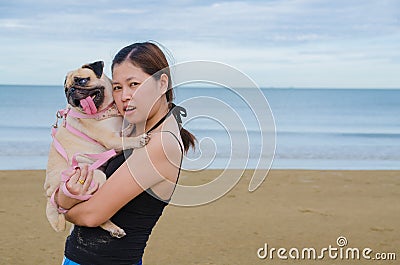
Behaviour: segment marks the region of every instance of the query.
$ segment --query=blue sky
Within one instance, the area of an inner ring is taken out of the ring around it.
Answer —
[[[106,62],[106,73],[110,73],[109,68],[113,55],[123,46],[137,41],[156,40],[168,48],[177,62],[192,60],[209,60],[223,62],[238,68],[251,77],[259,86],[268,87],[394,88],[400,88],[400,0],[290,0],[240,1],[147,1],[98,0],[94,1],[14,0],[0,2],[0,84],[62,84],[66,72],[85,63],[101,59]]]

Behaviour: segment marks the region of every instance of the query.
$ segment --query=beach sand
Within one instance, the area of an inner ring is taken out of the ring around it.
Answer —
[[[323,264],[397,264],[400,259],[400,171],[338,171],[272,170],[260,188],[250,194],[247,189],[252,171],[246,171],[237,186],[217,201],[202,206],[190,207],[168,206],[157,225],[154,229],[145,252],[144,264],[172,264],[176,265],[199,264]],[[68,232],[60,233],[53,232],[45,217],[45,199],[42,187],[45,175],[44,171],[0,171],[0,190],[1,202],[0,207],[1,225],[0,264],[61,264],[64,242]],[[293,248],[315,248],[319,256],[321,248],[338,247],[336,241],[339,236],[345,236],[349,244],[343,248],[373,249],[372,258],[377,252],[397,254],[397,261],[377,261],[333,259],[325,252],[323,259],[315,261],[305,260],[280,260],[275,251],[273,258],[259,259],[256,251],[267,243],[269,248],[284,248],[288,251]],[[210,181],[218,175],[218,171],[209,170],[196,173],[182,172],[181,181],[186,184]]]

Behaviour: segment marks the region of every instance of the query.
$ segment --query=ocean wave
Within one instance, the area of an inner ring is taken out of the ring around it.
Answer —
[[[46,130],[51,131],[52,125],[36,125],[38,124],[31,125],[27,125],[22,123],[21,125],[16,125],[0,124],[0,130],[2,131],[7,130],[15,132],[21,131],[40,130]]]
[[[0,149],[1,151],[0,156],[41,156],[48,155],[49,150],[50,146],[50,142],[27,142],[19,141],[21,142],[14,141],[16,142],[0,142]]]
[[[286,135],[297,136],[301,135],[316,136],[328,136],[349,137],[353,137],[374,138],[400,138],[400,132],[356,132],[334,131],[299,131],[301,132],[295,131],[278,131],[277,134],[280,135]]]

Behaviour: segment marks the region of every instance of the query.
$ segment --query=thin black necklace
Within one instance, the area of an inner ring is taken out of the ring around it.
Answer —
[[[149,133],[155,129],[163,123],[167,117],[171,114],[173,114],[178,124],[180,130],[182,127],[182,123],[181,116],[187,117],[186,109],[180,106],[175,105],[174,103],[170,103],[171,105],[171,107],[167,113],[154,125],[145,133]]]
[[[151,127],[151,129],[150,129],[145,133],[149,133],[155,129],[162,124],[165,120],[170,114],[172,109],[170,109],[156,124]]]

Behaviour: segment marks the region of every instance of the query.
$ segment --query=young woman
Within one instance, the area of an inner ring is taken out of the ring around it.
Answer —
[[[144,148],[129,150],[110,161],[105,171],[108,178],[107,182],[96,191],[90,200],[82,202],[71,199],[59,191],[56,202],[62,207],[69,210],[65,215],[68,220],[75,224],[74,229],[66,240],[64,264],[96,265],[107,264],[141,264],[145,246],[151,232],[173,193],[180,171],[183,153],[195,145],[195,137],[189,132],[181,127],[179,113],[182,109],[172,104],[173,96],[170,73],[167,60],[164,54],[158,46],[149,42],[133,44],[124,48],[117,53],[112,64],[113,94],[118,109],[124,116],[126,120],[136,126],[136,136],[145,132],[151,133],[151,140]],[[79,195],[92,193],[94,189],[89,186],[93,176],[93,172],[88,171],[86,166],[71,172],[67,187],[72,192]],[[109,219],[125,230],[126,236],[118,239],[110,236],[109,232],[97,227]]]

